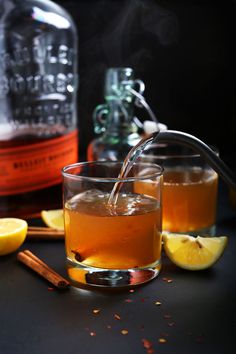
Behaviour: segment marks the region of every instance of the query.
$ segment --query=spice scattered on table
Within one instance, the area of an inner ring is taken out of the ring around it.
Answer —
[[[122,335],[127,335],[128,334],[128,330],[126,329],[122,329],[121,332]]]
[[[173,327],[175,324],[175,322],[169,322],[168,325],[169,327]]]
[[[95,314],[99,314],[101,310],[99,309],[93,309],[93,313]]]
[[[168,283],[172,283],[173,281],[173,279],[167,277],[163,277],[162,280]]]
[[[116,314],[114,314],[114,318],[117,320],[121,320],[121,319],[120,315]]]
[[[134,301],[131,299],[125,299],[126,304],[127,303],[130,303]]]
[[[171,317],[171,315],[169,314],[165,314],[164,317],[166,319],[170,319]]]
[[[159,338],[158,341],[159,343],[163,344],[167,342],[168,341],[164,338]]]
[[[145,339],[142,339],[143,347],[147,350],[146,353],[149,354],[153,354],[154,352],[154,350],[152,344],[149,340]]]
[[[161,304],[161,302],[160,301],[156,301],[155,304],[156,306],[160,306]]]
[[[145,349],[149,349],[152,348],[152,344],[149,340],[145,339],[142,339],[143,346]]]
[[[91,331],[90,334],[90,336],[93,336],[91,337],[96,336],[96,332],[95,331]]]

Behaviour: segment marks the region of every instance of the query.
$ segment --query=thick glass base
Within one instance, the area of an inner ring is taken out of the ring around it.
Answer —
[[[115,269],[105,269],[92,267],[84,265],[80,263],[75,263],[70,260],[67,260],[67,269],[68,275],[72,282],[72,285],[80,287],[80,284],[99,287],[107,287],[111,288],[118,287],[123,287],[139,285],[147,282],[155,278],[159,274],[161,267],[161,261],[159,260],[153,264],[146,267],[141,268],[123,269],[119,270]]]
[[[186,231],[181,232],[167,231],[163,230],[163,233],[168,233],[181,234],[179,235],[184,234],[197,237],[197,236],[206,237],[214,237],[216,234],[216,226],[214,225],[198,230]]]

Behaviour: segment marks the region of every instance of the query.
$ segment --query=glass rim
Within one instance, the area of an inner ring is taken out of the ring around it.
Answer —
[[[87,161],[83,162],[79,162],[65,166],[62,168],[61,172],[63,176],[71,179],[78,180],[84,180],[94,182],[108,182],[112,183],[121,182],[131,182],[150,179],[155,177],[159,177],[163,175],[164,169],[163,167],[159,165],[154,163],[144,162],[140,162],[134,163],[133,167],[138,165],[142,165],[148,167],[153,167],[158,168],[159,171],[154,173],[147,174],[143,176],[136,176],[123,178],[113,177],[94,177],[77,175],[70,173],[68,173],[68,170],[73,169],[77,167],[84,166],[88,165],[86,166],[97,164],[101,165],[112,164],[112,165],[119,164],[122,166],[123,162],[121,161]]]
[[[141,158],[144,157],[150,157],[150,158],[159,160],[178,159],[198,158],[202,158],[202,155],[187,146],[184,146],[180,144],[153,144],[146,150],[144,150],[144,152],[141,156]],[[177,148],[182,146],[189,149],[189,153],[183,153],[179,152],[175,153],[171,152],[170,154],[161,152],[161,149],[165,148],[166,149],[167,149],[171,147]],[[147,152],[150,148],[150,150],[155,149],[160,149],[160,153],[160,154],[150,154],[144,153]],[[219,150],[215,146],[211,145],[208,146],[215,152],[215,154],[219,155]]]

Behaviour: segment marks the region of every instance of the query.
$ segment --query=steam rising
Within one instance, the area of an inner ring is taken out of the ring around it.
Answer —
[[[140,62],[143,57],[152,57],[151,50],[146,47],[147,42],[148,43],[155,45],[155,43],[164,46],[170,46],[177,43],[178,39],[178,24],[176,16],[158,5],[154,1],[134,0],[126,3],[122,10],[113,20],[102,37],[102,47],[106,55],[108,66],[112,66],[114,61],[118,63],[134,66]]]
[[[96,17],[96,23],[100,23],[100,29],[94,32],[86,42],[82,44],[81,51],[86,61],[84,66],[87,70],[91,61],[93,64],[86,73],[86,82],[81,84],[84,84],[83,89],[93,81],[100,71],[104,78],[105,68],[119,66],[128,66],[132,67],[136,70],[143,70],[148,63],[154,59],[154,52],[157,53],[156,47],[171,47],[177,44],[179,36],[179,32],[178,19],[174,13],[160,6],[153,0],[130,0],[128,1],[108,2],[110,1],[99,2],[99,6],[94,5],[93,12]],[[95,56],[97,61],[95,67],[93,61]]]

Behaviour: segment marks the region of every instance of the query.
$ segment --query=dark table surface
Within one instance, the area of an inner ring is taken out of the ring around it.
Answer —
[[[236,211],[229,207],[226,188],[221,186],[219,201],[217,224],[217,234],[229,236],[229,243],[222,258],[209,270],[194,272],[182,270],[171,264],[163,255],[163,266],[159,277],[147,284],[136,288],[131,293],[128,289],[120,291],[111,291],[85,290],[72,287],[65,291],[54,290],[48,283],[16,260],[16,254],[0,257],[0,354],[55,354],[120,354],[167,353],[196,354],[228,354],[235,353],[236,325],[236,260]],[[21,249],[28,248],[51,266],[58,272],[66,277],[64,265],[65,254],[63,241],[49,242],[30,241],[24,244]],[[94,314],[93,309],[99,309],[100,313]],[[157,301],[162,304],[156,306]],[[123,334],[122,330],[129,331]]]

